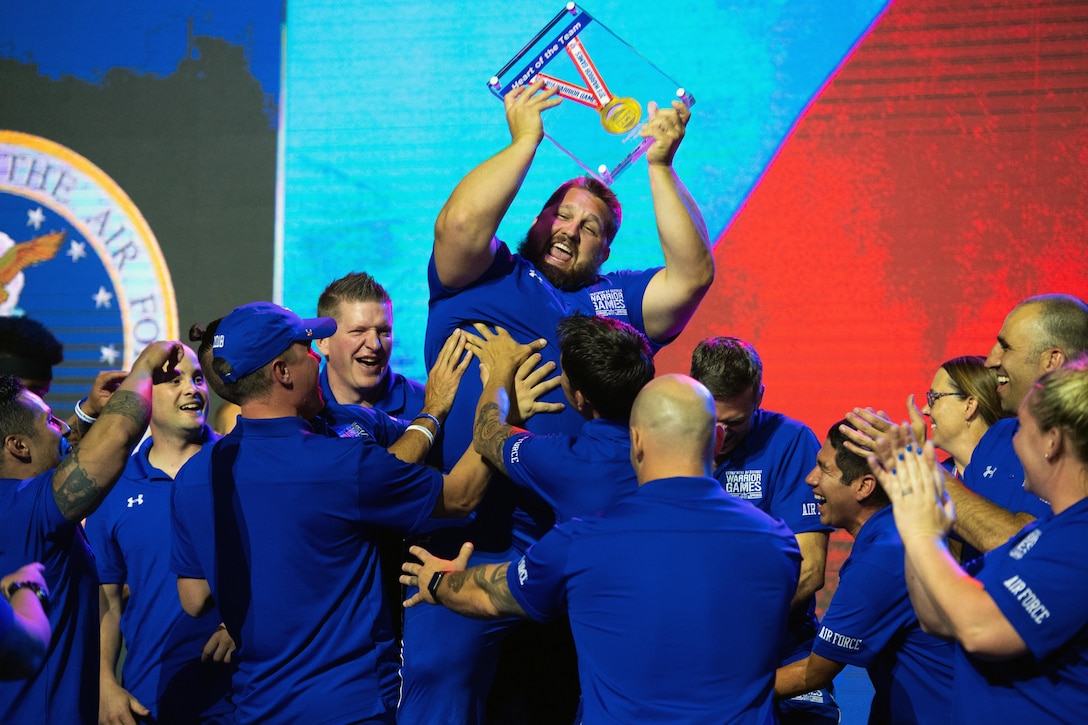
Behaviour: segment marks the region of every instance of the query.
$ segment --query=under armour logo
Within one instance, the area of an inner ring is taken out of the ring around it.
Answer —
[[[129,509],[135,504],[142,505],[144,502],[142,493],[134,497],[129,497],[127,500]]]
[[[982,475],[985,478],[992,478],[997,471],[996,466],[987,466]]]

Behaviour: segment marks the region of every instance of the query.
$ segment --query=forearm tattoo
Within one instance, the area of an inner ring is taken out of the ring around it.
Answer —
[[[82,467],[79,460],[79,449],[75,449],[59,465],[55,475],[61,481],[61,485],[54,489],[54,497],[59,509],[68,521],[82,519],[86,510],[94,507],[102,493],[96,481]]]
[[[506,579],[509,562],[497,566],[485,565],[473,567],[468,570],[447,574],[444,580],[452,593],[457,594],[462,590],[467,582],[471,580],[472,584],[486,595],[492,605],[499,614],[515,616],[525,616],[524,611],[510,592]]]
[[[90,514],[97,506],[116,478],[108,481],[101,481],[83,466],[80,457],[83,446],[78,446],[60,463],[55,474],[54,498],[62,514],[69,520],[79,520]],[[128,434],[133,443],[146,428],[150,412],[150,403],[142,396],[129,390],[117,390],[110,398],[98,417],[110,414],[122,416],[133,423],[134,431]],[[114,451],[96,450],[92,458],[96,460],[106,456],[115,455],[118,459],[118,472],[129,450],[118,449]],[[96,465],[91,468],[101,474],[104,470]],[[85,432],[94,427],[89,425]],[[99,421],[98,426],[104,425]]]
[[[127,390],[119,390],[114,392],[98,417],[110,414],[117,414],[130,419],[141,431],[147,426],[150,415],[150,402],[137,393]]]
[[[503,446],[512,433],[512,427],[501,422],[500,406],[492,401],[484,404],[478,415],[474,424],[474,438],[482,444],[483,450],[481,454],[501,472],[506,475],[506,470],[503,458]]]

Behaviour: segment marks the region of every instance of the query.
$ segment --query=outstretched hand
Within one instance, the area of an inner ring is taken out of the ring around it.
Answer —
[[[543,337],[525,344],[519,343],[511,337],[507,330],[499,326],[492,328],[485,324],[477,322],[472,325],[478,335],[466,334],[466,346],[480,361],[481,382],[486,385],[492,375],[498,375],[500,380],[506,381],[512,379],[519,367],[534,353],[546,347],[547,342]]]
[[[81,402],[81,409],[87,416],[97,417],[105,406],[113,393],[120,385],[128,374],[125,370],[108,370],[98,372],[85,402]]]
[[[640,136],[647,139],[652,138],[653,142],[646,152],[647,162],[651,165],[671,166],[675,154],[685,134],[686,126],[691,114],[687,106],[678,100],[673,100],[671,108],[663,109],[651,100],[648,104],[648,119],[639,132]]]
[[[438,604],[428,590],[428,586],[435,573],[441,572],[464,571],[474,550],[473,544],[465,541],[455,561],[445,560],[434,556],[420,546],[410,546],[409,554],[419,560],[419,563],[408,561],[402,565],[403,574],[399,578],[400,584],[417,588],[417,592],[404,602],[404,607],[409,608],[421,603]]]
[[[424,410],[440,416],[445,416],[452,407],[460,382],[472,356],[466,349],[466,334],[461,330],[457,329],[448,337],[440,351],[434,364],[429,372],[425,390]]]
[[[562,99],[558,95],[558,88],[554,86],[547,87],[543,78],[538,76],[531,83],[513,88],[504,96],[504,103],[508,125],[513,143],[526,138],[535,144],[539,144],[544,134],[541,114],[545,110],[559,105]]]
[[[845,437],[844,446],[850,451],[864,458],[874,451],[876,439],[886,436],[894,424],[889,415],[884,410],[876,411],[871,407],[865,408],[855,408],[844,417],[854,428],[844,425],[840,425],[839,430]]]
[[[540,413],[560,413],[566,408],[565,404],[542,401],[540,398],[559,387],[561,383],[560,376],[549,377],[556,369],[556,364],[552,361],[541,363],[542,357],[539,353],[532,353],[519,367],[515,374],[514,389],[516,399],[518,420],[513,419],[513,415],[508,415],[508,423],[512,425],[523,425],[528,418]]]
[[[886,433],[876,439],[873,452],[867,459],[870,468],[891,501],[897,527],[904,542],[914,538],[944,538],[955,520],[954,508],[944,484],[945,471],[937,461],[932,441],[919,446],[908,423],[890,426]]]
[[[178,375],[176,368],[184,356],[183,348],[180,343],[173,341],[157,341],[151,343],[142,351],[133,364],[130,377],[143,373],[148,374],[154,385],[170,381]]]

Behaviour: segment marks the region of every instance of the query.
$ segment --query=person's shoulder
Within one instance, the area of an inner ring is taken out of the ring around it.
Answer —
[[[816,440],[816,436],[812,428],[803,422],[781,412],[769,410],[762,408],[756,412],[757,416],[755,426],[759,429],[765,428],[769,435],[794,438],[809,438]]]
[[[991,444],[1002,442],[1010,441],[1015,434],[1019,427],[1019,420],[1015,417],[1007,417],[999,420],[990,426],[980,441],[980,446],[984,441]]]
[[[998,467],[1011,462],[1016,469],[1020,464],[1012,445],[1012,441],[1019,427],[1017,418],[1004,418],[991,425],[983,435],[972,453],[971,460],[964,473],[964,481],[970,481],[982,477],[988,478],[994,475]]]

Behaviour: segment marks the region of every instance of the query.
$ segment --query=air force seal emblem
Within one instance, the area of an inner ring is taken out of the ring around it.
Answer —
[[[177,309],[171,279],[157,241],[146,221],[128,196],[105,172],[77,153],[47,139],[11,131],[0,131],[0,315],[25,315],[41,322],[64,344],[65,362],[56,369],[50,397],[54,402],[77,399],[86,393],[98,370],[128,368],[145,346],[157,339],[178,339]]]

